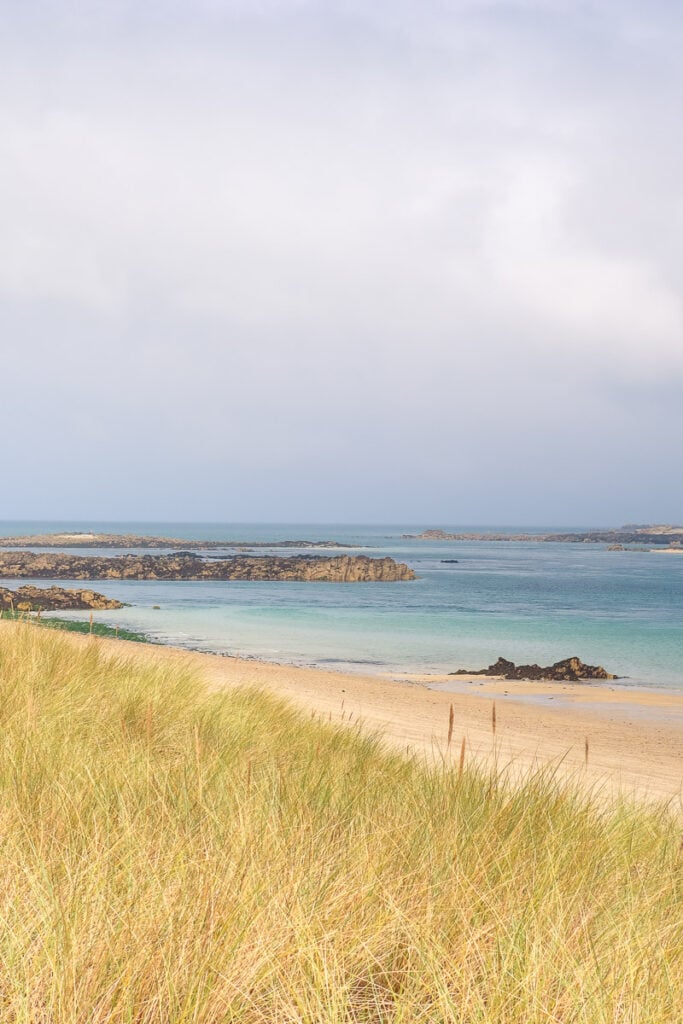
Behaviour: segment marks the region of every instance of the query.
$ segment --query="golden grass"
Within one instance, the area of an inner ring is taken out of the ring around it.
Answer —
[[[209,695],[197,679],[102,656],[95,639],[85,649],[57,635],[18,623],[0,631],[0,1022],[101,1024],[260,1022],[331,1024],[358,1022],[505,1024],[680,1022],[683,1018],[679,826],[666,812],[621,804],[605,811],[542,772],[516,787],[465,766],[432,768],[388,753],[356,730],[315,723],[259,693],[240,691]]]

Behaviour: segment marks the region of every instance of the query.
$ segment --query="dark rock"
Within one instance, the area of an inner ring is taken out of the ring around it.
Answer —
[[[440,560],[442,564],[458,564],[459,560],[455,559],[442,559]]]
[[[609,673],[601,666],[594,666],[583,663],[578,657],[572,657],[556,662],[550,666],[542,667],[536,664],[517,666],[512,662],[501,657],[486,669],[474,670],[461,669],[449,674],[454,675],[481,675],[516,680],[568,681],[575,682],[587,679],[609,680],[619,678]]]

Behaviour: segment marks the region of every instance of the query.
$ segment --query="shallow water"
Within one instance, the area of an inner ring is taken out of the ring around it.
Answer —
[[[132,605],[124,610],[96,613],[98,620],[150,633],[154,638],[194,648],[282,662],[368,671],[440,672],[485,666],[501,655],[517,662],[550,662],[573,654],[625,677],[624,684],[683,688],[683,557],[661,553],[610,552],[602,545],[495,542],[425,542],[400,540],[402,532],[419,532],[423,526],[389,525],[384,526],[125,523],[4,523],[0,524],[2,535],[75,529],[247,541],[298,539],[328,539],[356,545],[369,555],[389,555],[409,563],[420,576],[415,582],[362,584],[116,581],[97,583],[97,588]],[[480,526],[443,526],[452,531],[476,531]],[[440,562],[448,558],[458,559],[457,565]],[[508,532],[533,532],[517,526]]]

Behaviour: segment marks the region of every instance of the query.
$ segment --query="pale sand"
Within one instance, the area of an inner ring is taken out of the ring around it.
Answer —
[[[97,643],[106,652],[147,664],[193,667],[213,689],[247,685],[265,690],[324,720],[356,726],[378,733],[390,747],[426,755],[429,759],[445,757],[458,763],[463,736],[466,740],[466,756],[491,765],[492,761],[515,772],[551,764],[561,777],[572,777],[605,796],[620,793],[641,798],[671,801],[672,808],[683,811],[683,693],[620,688],[610,685],[518,682],[488,679],[411,676],[402,681],[384,676],[368,676],[286,666],[185,651],[181,649],[61,633],[75,644]],[[455,712],[451,749],[447,748],[450,704]],[[443,692],[427,688],[424,683],[455,686],[458,692]],[[496,735],[492,731],[493,700],[496,706]],[[585,763],[585,741],[589,742],[588,767]],[[12,628],[10,623],[0,623],[1,628]]]

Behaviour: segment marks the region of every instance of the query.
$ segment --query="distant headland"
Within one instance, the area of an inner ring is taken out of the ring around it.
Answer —
[[[472,533],[450,533],[441,529],[428,529],[418,534],[403,534],[402,539],[434,541],[539,542],[570,543],[604,543],[612,545],[644,544],[662,546],[669,550],[678,550],[683,544],[683,526],[661,525],[638,525],[630,524],[619,528],[579,532],[536,534],[520,533],[520,534],[488,532]]]
[[[29,547],[140,549],[176,549],[195,550],[277,548],[296,548],[347,549],[355,546],[330,540],[318,541],[304,540],[261,541],[253,542],[211,539],[203,540],[162,537],[150,535],[121,534],[83,532],[63,532],[9,537],[0,537],[0,547],[6,548]]]

